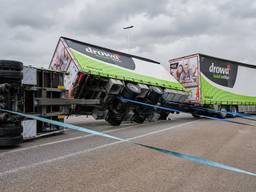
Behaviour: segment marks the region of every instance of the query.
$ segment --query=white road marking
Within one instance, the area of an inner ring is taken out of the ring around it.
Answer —
[[[189,122],[173,126],[168,128],[155,131],[144,134],[126,139],[126,141],[120,141],[114,142],[107,144],[102,145],[92,148],[76,152],[72,153],[66,155],[51,159],[28,165],[29,166],[23,166],[13,169],[6,171],[0,173],[0,177],[1,177],[18,172],[24,170],[34,168],[38,166],[48,164],[57,161],[62,160],[79,155],[101,149],[114,145],[137,139],[152,135],[167,131],[180,127],[188,125],[196,122],[200,120],[194,120]]]
[[[72,141],[80,139],[83,139],[88,137],[95,136],[92,134],[86,134],[88,135],[84,135],[71,138],[55,141],[47,143],[36,145],[28,147],[17,149],[16,149],[9,151],[0,153],[0,157],[5,155],[8,154],[24,151],[27,151],[28,150],[37,148],[51,145],[56,144],[62,143],[65,142]],[[137,127],[134,125],[130,126],[117,129],[105,131],[102,132],[105,133],[111,133],[116,132],[122,130],[123,130],[133,127]],[[66,129],[69,130],[71,129]]]

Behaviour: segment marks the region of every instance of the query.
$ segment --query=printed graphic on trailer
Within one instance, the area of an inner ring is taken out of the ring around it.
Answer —
[[[198,58],[199,57],[196,56],[192,57],[186,58],[176,61],[170,63],[170,74],[175,77],[175,79],[181,83],[186,87],[194,87],[198,85],[199,79],[198,59]]]
[[[65,89],[68,90],[73,89],[74,84],[76,80],[78,72],[79,72],[78,67],[77,69],[76,65],[73,60],[72,60],[69,67],[67,71],[67,74],[65,75],[64,84]]]
[[[132,70],[136,69],[135,68],[135,64],[131,57],[124,55],[119,54],[114,52],[103,49],[98,48],[91,45],[87,45],[79,43],[78,43],[74,41],[67,40],[66,42],[69,47],[78,51],[88,56],[102,61],[105,62]]]
[[[50,63],[50,68],[53,70],[62,71],[66,71],[69,64],[71,60],[71,58],[67,50],[64,46],[62,42],[60,40],[57,46],[56,51],[52,60],[51,65]]]
[[[236,81],[238,68],[238,65],[234,64],[230,63],[232,62],[223,61],[218,59],[207,57],[202,56],[201,58],[200,56],[200,69],[203,74],[209,79],[217,84],[227,87],[228,87],[232,88],[234,85]]]
[[[133,56],[120,53],[120,54],[110,50],[109,49],[99,48],[95,46],[77,42],[72,40],[64,40],[76,61],[80,64],[81,70],[82,71],[86,69],[99,73],[104,73],[111,76],[121,76],[125,78],[129,77],[129,78],[134,80],[136,79],[141,82],[145,82],[147,83],[151,82],[159,84],[170,84],[174,83],[175,86],[180,89],[184,88],[176,81],[174,77],[170,76],[167,70],[163,66],[158,63],[153,61],[149,61],[142,59],[133,57]]]

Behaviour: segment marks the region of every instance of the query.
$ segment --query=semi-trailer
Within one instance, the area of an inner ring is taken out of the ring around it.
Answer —
[[[256,65],[253,65],[235,61],[215,57],[198,53],[199,54],[194,54],[169,60],[171,75],[191,92],[188,98],[184,103],[188,103],[191,106],[199,106],[208,109],[213,109],[212,111],[218,111],[221,117],[226,117],[228,112],[232,112],[249,113],[256,112],[256,89],[253,85],[256,81]],[[205,110],[194,110],[193,114],[196,118],[200,113],[203,114]],[[208,110],[208,115],[211,111],[212,110]]]
[[[65,96],[64,85],[64,73],[45,69],[35,68],[31,66],[23,66],[23,63],[18,61],[4,60],[0,60],[0,108],[23,113],[46,117],[46,118],[54,120],[63,121],[64,119],[63,114],[66,114],[68,109],[63,101]],[[27,119],[23,119],[5,112],[0,112],[0,146],[14,146],[19,144],[24,140],[32,139],[50,134],[63,133],[64,129],[61,127],[54,126],[50,124],[40,122],[35,120]]]
[[[119,125],[124,121],[133,121],[137,123],[142,123],[146,120],[153,121],[164,119],[168,116],[169,112],[153,108],[147,108],[137,105],[133,105],[123,101],[119,97],[131,99],[155,105],[162,105],[167,102],[183,102],[188,96],[187,90],[157,61],[86,43],[65,37],[61,37],[59,40],[48,69],[37,68],[30,66],[23,66],[23,63],[18,61],[0,60],[0,108],[25,113],[42,116],[54,120],[64,121],[64,117],[70,115],[91,115],[96,119],[104,119],[112,125]],[[36,138],[41,136],[63,132],[64,128],[29,119],[23,119],[17,116],[11,115],[5,112],[0,112],[0,146],[11,146],[20,144],[23,140]]]
[[[196,54],[169,60],[170,66],[170,73],[157,61],[86,43],[65,37],[60,37],[48,69],[37,68],[30,66],[23,66],[23,62],[6,60],[0,60],[0,108],[36,115],[55,120],[64,121],[64,117],[68,115],[91,115],[96,119],[104,119],[112,125],[119,125],[124,121],[132,121],[139,123],[164,119],[169,115],[169,111],[160,110],[155,107],[146,107],[142,105],[134,105],[119,98],[125,98],[152,105],[159,105],[191,113],[196,117],[203,115],[218,115],[225,118],[227,111],[234,112],[256,112],[256,89],[247,85],[256,81],[256,66],[234,61],[214,57],[202,54]],[[24,140],[57,133],[63,133],[64,129],[34,120],[22,118],[0,112],[0,146],[6,146],[17,145]]]
[[[76,99],[94,99],[99,100],[100,104],[89,107],[82,105],[76,105],[71,113],[91,115],[98,119],[104,119],[112,125],[119,125],[123,121],[133,121],[138,123],[142,123],[146,120],[151,120],[166,119],[169,113],[151,109],[147,109],[140,106],[131,106],[116,97],[119,96],[131,99],[137,99],[143,102],[154,104],[162,103],[162,101],[175,101],[182,102],[186,99],[188,95],[185,89],[174,77],[170,76],[168,71],[158,62],[153,60],[117,51],[86,43],[65,37],[61,37],[59,41],[50,65],[50,69],[59,71],[63,71],[67,73],[65,77],[65,89],[69,90],[69,97]]]

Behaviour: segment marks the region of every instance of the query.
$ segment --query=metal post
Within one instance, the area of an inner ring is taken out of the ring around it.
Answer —
[[[131,36],[130,32],[131,34],[130,29],[134,28],[134,26],[130,25],[132,26],[128,26],[123,28],[124,30],[128,30],[127,37],[127,47],[129,53],[130,47],[130,34]]]

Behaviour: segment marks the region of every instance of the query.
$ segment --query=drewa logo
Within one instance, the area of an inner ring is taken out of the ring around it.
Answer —
[[[103,48],[91,45],[87,44],[89,45],[80,42],[76,42],[71,40],[66,40],[67,45],[71,48],[85,55],[101,61],[105,62],[105,64],[110,64],[114,65],[128,69],[133,70],[135,70],[135,66],[136,67],[132,57],[131,56],[120,53]]]
[[[228,87],[233,87],[236,81],[237,71],[239,66],[231,62],[215,58],[209,57],[200,57],[200,69],[203,74],[209,79],[214,82],[220,85]]]
[[[87,53],[90,53],[100,57],[105,57],[103,58],[111,59],[118,62],[121,62],[120,58],[118,54],[112,54],[112,53],[97,49],[95,49],[91,47],[86,47],[85,50]]]
[[[215,62],[214,64],[213,62],[209,68],[209,72],[212,73],[214,78],[219,79],[224,79],[228,80],[230,79],[231,69],[231,65],[229,64],[228,63],[226,67],[215,66]]]
[[[214,63],[212,63],[212,64],[209,68],[209,72],[217,74],[228,75],[230,74],[231,70],[231,66],[229,63],[226,68],[217,66],[216,67]]]

